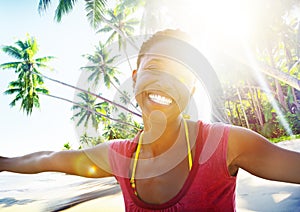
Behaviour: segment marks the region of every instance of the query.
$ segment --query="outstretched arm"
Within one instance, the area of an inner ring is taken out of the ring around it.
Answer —
[[[279,147],[271,143],[266,139],[260,135],[250,130],[238,127],[231,127],[229,136],[228,153],[228,158],[229,170],[241,168],[255,175],[266,179],[300,184],[300,153],[287,150]]]
[[[71,150],[55,152],[49,151],[36,152],[34,153],[18,157],[7,158],[5,157],[0,157],[0,171],[6,171],[18,173],[34,174],[35,173],[50,171],[59,172],[87,177],[103,177],[112,176],[108,160],[108,144],[103,143],[95,147],[89,149],[83,150]]]

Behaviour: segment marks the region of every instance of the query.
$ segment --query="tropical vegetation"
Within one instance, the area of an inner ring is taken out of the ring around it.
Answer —
[[[77,127],[82,127],[83,131],[80,139],[81,145],[95,145],[110,139],[129,138],[133,137],[142,126],[138,119],[139,115],[136,105],[130,101],[130,97],[126,91],[120,90],[120,71],[116,63],[119,56],[111,53],[109,46],[113,43],[118,43],[119,52],[123,51],[127,58],[129,69],[132,69],[126,48],[129,45],[136,47],[135,41],[131,37],[139,34],[139,27],[145,27],[146,20],[154,19],[151,10],[156,1],[146,3],[141,0],[127,0],[123,1],[117,0],[112,3],[105,0],[85,0],[86,17],[101,38],[92,53],[84,55],[89,65],[80,68],[87,76],[88,86],[83,89],[49,78],[42,73],[41,69],[47,68],[46,63],[54,57],[35,58],[38,48],[36,39],[28,36],[25,41],[18,40],[14,46],[4,46],[2,50],[19,61],[1,64],[1,69],[13,69],[17,75],[17,80],[10,82],[9,87],[5,94],[16,95],[10,105],[14,107],[19,100],[21,107],[29,116],[32,112],[34,107],[40,107],[39,95],[43,94],[72,103],[73,117]],[[227,121],[233,124],[249,128],[269,138],[275,138],[292,136],[300,133],[300,64],[300,19],[294,11],[299,9],[299,2],[295,0],[290,0],[276,4],[276,9],[268,8],[268,1],[261,3],[264,8],[270,12],[271,16],[262,18],[255,35],[248,41],[247,52],[252,57],[233,59],[221,53],[217,59],[220,68],[216,64],[216,69],[225,69],[225,74],[220,74],[224,95],[223,107]],[[71,101],[62,97],[52,96],[44,85],[44,79],[49,79],[77,90],[75,101]],[[59,0],[54,19],[59,22],[63,16],[72,11],[77,2],[76,0]],[[119,101],[104,98],[97,89],[103,85],[107,89],[119,93]],[[38,11],[46,12],[51,0],[40,0]],[[144,7],[143,19],[138,15]],[[64,149],[71,149],[70,145],[66,142]],[[91,127],[96,135],[89,134]],[[154,26],[148,26],[147,32]]]
[[[47,94],[49,93],[48,89],[44,86],[44,81],[40,74],[40,69],[51,68],[47,66],[47,62],[54,58],[50,56],[35,58],[36,54],[38,51],[38,47],[36,39],[27,35],[27,38],[23,41],[19,40],[13,45],[6,46],[2,47],[2,51],[6,53],[16,59],[16,61],[5,63],[0,65],[0,68],[5,69],[13,69],[17,75],[17,79],[9,83],[8,89],[3,94],[10,95],[15,95],[14,99],[10,104],[10,106],[14,107],[19,100],[21,103],[20,108],[24,111],[29,115],[32,113],[33,107],[40,108],[40,101],[39,94]]]

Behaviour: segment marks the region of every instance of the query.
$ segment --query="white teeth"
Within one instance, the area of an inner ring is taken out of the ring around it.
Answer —
[[[154,102],[164,105],[170,105],[172,103],[172,99],[162,96],[161,96],[157,94],[149,94],[149,98]]]

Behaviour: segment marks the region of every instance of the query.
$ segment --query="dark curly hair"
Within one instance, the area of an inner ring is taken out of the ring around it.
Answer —
[[[139,67],[141,58],[148,52],[153,45],[158,43],[164,40],[170,39],[171,38],[181,40],[188,42],[191,40],[189,36],[184,32],[180,30],[176,29],[167,29],[165,30],[156,32],[155,34],[151,36],[148,40],[143,43],[138,54],[137,63],[137,70]]]

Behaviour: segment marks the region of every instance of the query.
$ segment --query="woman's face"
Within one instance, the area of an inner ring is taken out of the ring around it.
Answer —
[[[169,45],[165,45],[164,42],[160,42],[153,46],[146,54],[142,56],[139,68],[135,74],[134,72],[135,88],[135,93],[136,99],[142,110],[144,116],[149,117],[155,113],[152,112],[158,112],[166,118],[176,118],[185,108],[189,101],[194,89],[195,77],[189,70],[187,67],[182,64],[167,57],[167,55],[160,55],[160,48],[168,48]]]

